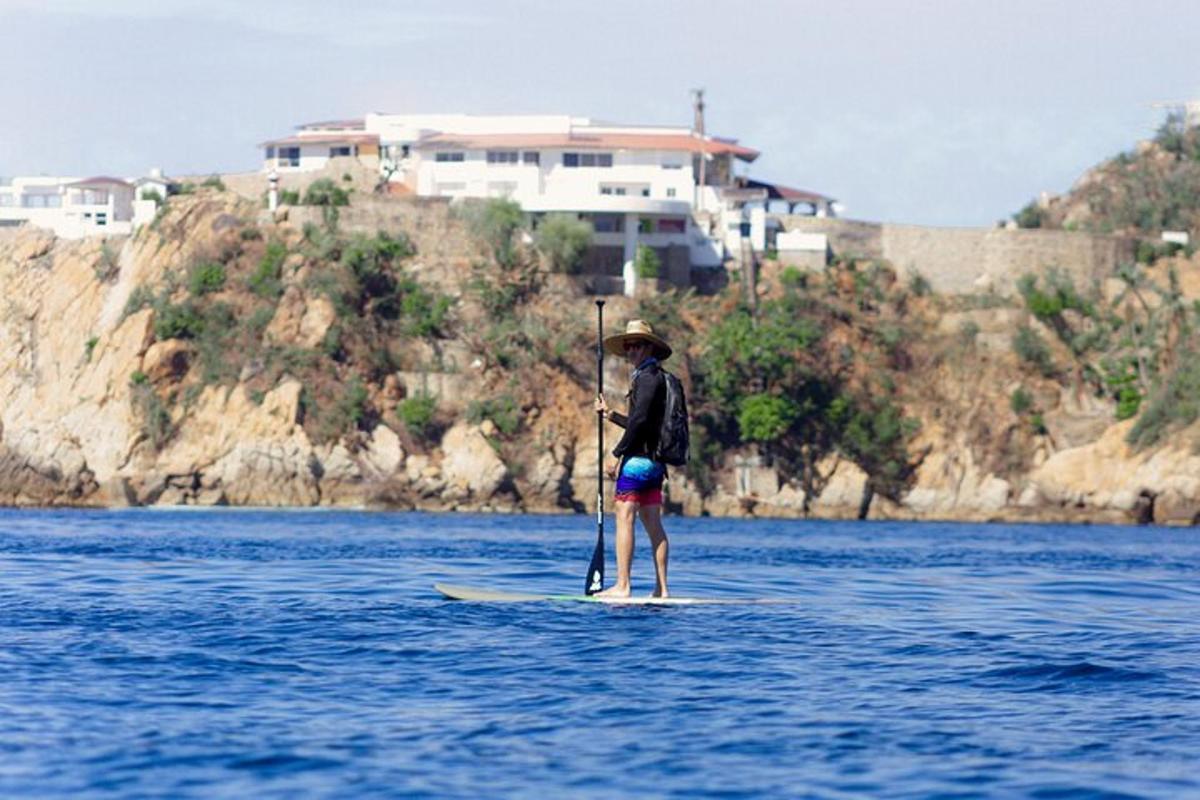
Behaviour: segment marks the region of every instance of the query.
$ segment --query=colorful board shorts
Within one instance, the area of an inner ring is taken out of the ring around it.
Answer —
[[[645,457],[635,456],[627,459],[623,462],[616,483],[615,500],[625,502],[633,502],[646,506],[662,504],[662,488],[665,472],[664,466]]]

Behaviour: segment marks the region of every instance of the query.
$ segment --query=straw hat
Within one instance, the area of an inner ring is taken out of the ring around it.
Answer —
[[[616,355],[624,355],[624,347],[627,342],[638,340],[648,342],[654,350],[653,355],[660,360],[666,360],[672,353],[672,349],[665,341],[654,333],[650,324],[643,320],[632,320],[627,323],[624,333],[610,336],[604,339],[604,348],[606,352]]]

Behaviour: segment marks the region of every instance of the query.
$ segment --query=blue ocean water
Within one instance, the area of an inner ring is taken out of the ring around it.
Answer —
[[[17,797],[606,797],[1200,797],[1200,534],[1143,528],[753,521],[670,519],[673,589],[679,595],[795,598],[795,605],[648,608],[561,604],[496,605],[443,602],[430,588],[435,580],[546,592],[577,592],[593,545],[592,518],[311,512],[0,511],[0,797]],[[653,585],[644,537],[633,577],[639,592]]]

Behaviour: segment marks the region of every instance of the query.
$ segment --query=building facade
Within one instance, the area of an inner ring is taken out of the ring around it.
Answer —
[[[698,134],[686,127],[611,124],[567,115],[367,114],[363,119],[313,123],[299,127],[295,135],[263,143],[265,172],[322,170],[333,157],[371,158],[389,184],[419,197],[510,198],[536,218],[546,214],[571,214],[593,225],[595,247],[619,254],[629,287],[632,262],[639,244],[669,253],[686,251],[686,262],[695,267],[719,267],[732,256],[739,257],[751,210],[781,196],[772,185],[751,181],[742,173],[760,154],[732,140]],[[804,192],[816,213],[832,213],[832,200]]]
[[[16,177],[7,183],[0,184],[0,227],[30,225],[51,230],[58,236],[66,238],[128,234],[138,225],[153,218],[158,205],[152,200],[138,199],[139,186],[133,181],[105,176],[87,178],[53,177]],[[147,185],[157,186],[153,177]]]

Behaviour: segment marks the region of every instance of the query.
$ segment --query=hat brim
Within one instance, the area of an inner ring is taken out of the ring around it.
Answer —
[[[623,333],[604,338],[604,351],[610,354],[623,357],[625,343],[632,341],[643,341],[650,344],[654,350],[653,355],[660,360],[668,359],[673,352],[671,347],[662,339],[654,335],[641,333]]]

